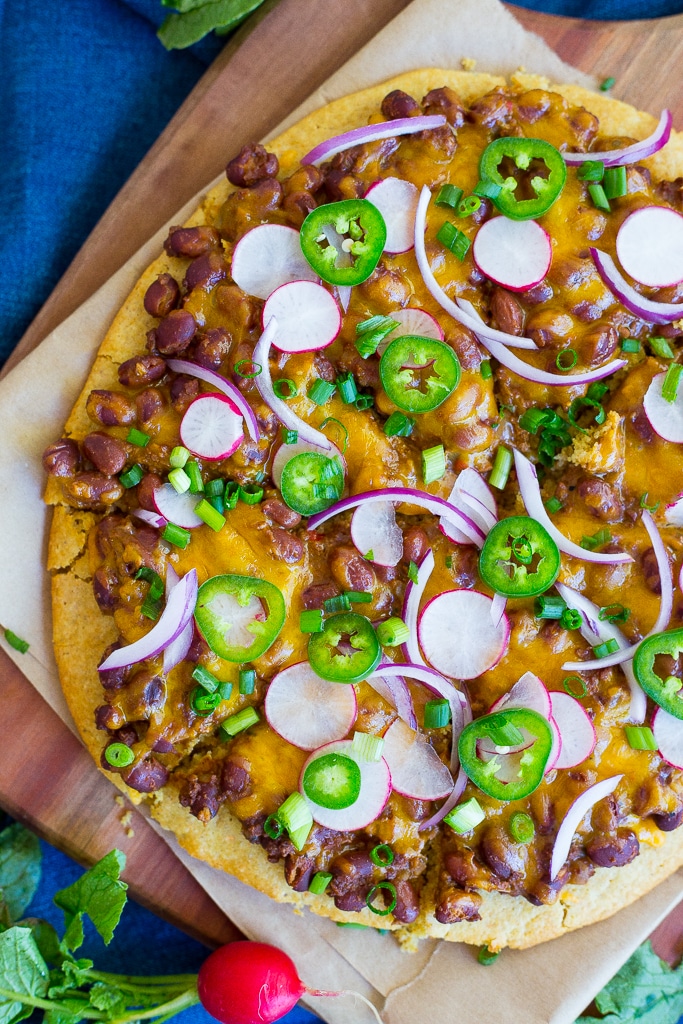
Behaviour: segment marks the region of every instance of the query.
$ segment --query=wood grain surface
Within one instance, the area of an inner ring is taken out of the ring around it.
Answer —
[[[6,365],[5,373],[109,278],[174,212],[223,169],[226,153],[237,152],[244,143],[267,133],[408,4],[408,0],[344,0],[344,18],[330,18],[329,6],[319,0],[269,0],[216,59],[101,219]],[[115,845],[127,852],[132,895],[157,913],[210,944],[229,941],[239,934],[137,812],[132,812],[133,837],[127,836],[120,819],[124,809],[114,802],[114,791],[93,766],[87,753],[1,650],[0,679],[3,709],[3,738],[0,748],[0,805],[82,863],[91,863]],[[678,127],[683,126],[683,79],[675,73],[683,51],[683,16],[644,22],[589,22],[538,14],[514,6],[509,8],[526,27],[543,37],[566,61],[601,78],[613,75],[618,80],[613,94],[658,115],[664,98],[672,108]],[[657,951],[672,961],[680,954],[683,941],[683,903],[653,936]],[[300,47],[301,25],[306,25],[307,47]]]

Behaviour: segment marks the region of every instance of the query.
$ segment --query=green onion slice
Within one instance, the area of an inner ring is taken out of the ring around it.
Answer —
[[[234,372],[239,376],[245,379],[252,379],[260,375],[262,371],[262,366],[252,360],[246,358],[239,361],[234,366]]]
[[[204,498],[199,501],[194,509],[195,514],[208,526],[215,532],[219,532],[225,525],[227,520],[208,500]]]
[[[380,760],[384,745],[384,741],[383,737],[377,736],[371,734],[355,731],[352,744],[352,751],[355,757],[360,761],[371,762]]]
[[[584,680],[579,675],[567,676],[563,681],[563,685],[564,689],[568,694],[576,699],[580,699],[588,694],[588,689]]]
[[[385,867],[391,865],[394,860],[394,854],[393,850],[389,844],[384,843],[373,847],[370,851],[370,859],[376,866]]]
[[[231,738],[260,721],[260,717],[254,708],[248,707],[225,719],[220,726],[220,731],[224,739]]]
[[[368,893],[366,897],[366,904],[369,910],[380,916],[386,916],[392,913],[396,906],[397,902],[397,897],[396,888],[393,883],[386,881],[382,881],[373,886]],[[380,909],[374,905],[374,901],[380,893],[380,889],[389,893],[391,898],[389,904],[385,909]]]
[[[376,625],[376,630],[379,641],[382,646],[394,647],[406,643],[410,635],[410,631],[408,627],[402,619],[398,617],[392,617]]]
[[[446,461],[445,450],[442,443],[431,448],[422,451],[422,466],[423,480],[426,485],[442,478],[446,470]]]
[[[128,766],[133,763],[135,759],[135,755],[131,749],[125,744],[120,742],[109,743],[104,752],[104,758],[110,766],[120,768]]]
[[[293,792],[278,809],[277,816],[287,830],[292,841],[297,850],[301,851],[307,839],[313,824],[313,819],[310,811],[302,795],[297,792]]]
[[[314,633],[323,631],[323,614],[322,609],[309,609],[307,610],[302,610],[300,614],[300,631],[303,633]]]
[[[273,382],[273,391],[279,399],[287,400],[297,396],[298,392],[298,388],[296,384],[293,380],[286,378],[282,378]]]
[[[662,387],[662,396],[667,402],[672,403],[676,400],[680,382],[681,375],[683,372],[683,365],[677,363],[673,363],[668,367]]]
[[[444,698],[440,698],[427,701],[424,707],[424,729],[432,729],[443,728],[448,725],[451,719],[451,708],[448,700]]]
[[[491,473],[488,481],[490,485],[500,490],[505,488],[512,465],[513,461],[512,452],[506,447],[501,445],[497,449]]]
[[[343,454],[347,451],[349,434],[346,426],[338,419],[334,417],[327,417],[320,426],[321,431],[324,431],[327,426],[331,424],[336,425],[333,433],[337,433],[337,440],[333,441]]]
[[[24,654],[28,651],[30,646],[28,642],[24,640],[11,630],[7,628],[4,631],[4,636],[7,643],[14,649],[20,653]]]
[[[512,815],[509,824],[510,836],[516,841],[526,845],[530,843],[534,836],[535,832],[535,828],[534,823],[530,815],[524,812],[517,812]]]
[[[647,726],[624,725],[624,729],[625,735],[630,747],[635,750],[648,750],[653,751],[658,749],[657,743],[651,728]]]
[[[209,693],[217,692],[219,685],[219,680],[207,670],[203,667],[198,665],[194,669],[192,673],[192,678]]]
[[[333,877],[332,873],[322,872],[316,872],[313,876],[309,885],[309,892],[310,892],[316,895],[322,895],[326,889]]]
[[[249,695],[253,693],[255,688],[256,674],[255,670],[251,669],[239,669],[239,693],[242,695]]]
[[[471,799],[455,807],[444,817],[443,821],[458,834],[464,834],[470,831],[485,819],[485,813],[475,797]]]

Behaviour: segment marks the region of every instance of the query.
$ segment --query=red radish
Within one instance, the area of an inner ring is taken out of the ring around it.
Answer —
[[[664,517],[667,525],[679,527],[683,527],[683,494],[679,494],[675,502],[668,504],[664,513]]]
[[[194,634],[194,624],[192,618],[178,637],[165,648],[163,655],[163,673],[167,674],[185,659],[191,646]],[[180,579],[172,564],[168,561],[166,569],[165,589],[167,602],[174,588],[179,584]]]
[[[551,859],[550,872],[550,881],[554,880],[568,857],[574,835],[586,815],[601,800],[608,796],[615,790],[623,775],[617,775],[597,783],[587,789],[572,803],[559,828],[556,837]]]
[[[307,262],[301,250],[299,231],[283,225],[273,224],[262,224],[251,229],[237,242],[232,256],[231,275],[236,284],[246,293],[265,300],[280,286],[293,281],[317,281],[318,277]]]
[[[551,716],[548,720],[553,736],[553,743],[547,764],[544,771],[545,775],[558,766],[558,762],[562,752],[562,739],[559,728],[553,716]]]
[[[615,262],[609,254],[596,248],[590,248],[590,252],[599,273],[604,282],[624,307],[650,323],[662,325],[680,319],[683,315],[683,303],[661,302],[644,297],[633,286],[629,284],[617,268]]]
[[[177,373],[193,376],[208,383],[231,399],[244,418],[250,436],[257,441],[261,438],[257,417],[246,398],[233,383],[217,372],[184,359],[167,359],[167,367]]]
[[[655,740],[662,758],[676,767],[683,768],[683,722],[662,708],[657,706],[652,719],[652,728]]]
[[[327,347],[335,340],[341,328],[341,316],[339,307],[330,292],[319,284],[305,280],[292,282],[282,285],[270,294],[263,309],[262,321],[265,326],[273,317],[277,320],[277,328],[272,345],[280,351],[290,353],[313,351]]]
[[[350,529],[352,541],[360,553],[365,556],[372,551],[371,562],[384,566],[396,566],[403,555],[403,533],[396,523],[396,516],[394,504],[389,501],[358,506],[352,516]]]
[[[402,676],[385,676],[378,674],[374,674],[365,681],[391,705],[395,708],[400,718],[412,729],[417,729],[417,721],[414,710],[413,700],[408,687]]]
[[[200,499],[199,495],[188,492],[177,493],[171,484],[167,483],[155,489],[153,499],[160,515],[167,521],[186,529],[193,529],[203,525],[203,520],[196,514],[194,510]]]
[[[643,401],[643,407],[646,415],[655,432],[666,441],[679,444],[683,443],[683,389],[679,388],[673,401],[666,400],[662,394],[662,389],[667,373],[658,373],[652,380],[645,394]]]
[[[387,228],[387,237],[383,250],[393,254],[408,252],[414,246],[414,219],[419,195],[417,187],[409,181],[394,177],[388,177],[370,186],[364,197],[380,210]]]
[[[357,712],[356,692],[353,686],[343,686],[321,679],[313,670],[308,662],[300,662],[281,671],[271,681],[265,699],[264,710],[270,726],[287,741],[302,749],[313,750],[327,743],[341,739],[348,734],[355,720]],[[302,714],[303,707],[307,713]]]
[[[490,613],[491,599],[480,592],[468,590],[451,590],[439,594],[429,602],[422,612],[419,622],[419,641],[425,656],[430,664],[445,676],[460,679],[472,679],[493,668],[505,654],[509,643],[510,629],[509,619],[504,614],[498,626],[494,626]]]
[[[408,797],[423,800],[434,800],[446,797],[452,792],[454,781],[450,772],[431,745],[400,719],[396,719],[384,735],[384,746],[381,752],[388,765],[391,773],[392,789]]]
[[[538,676],[527,670],[512,687],[491,706],[490,712],[496,712],[504,709],[523,708],[534,710],[548,720],[552,714],[551,696],[545,685]]]
[[[579,701],[563,691],[554,691],[550,694],[552,706],[552,716],[558,727],[561,739],[561,748],[554,767],[560,769],[571,768],[583,763],[592,753],[598,740],[593,723]]]
[[[198,973],[197,990],[201,1004],[208,1013],[223,1024],[273,1024],[289,1012],[305,994],[311,997],[329,997],[352,996],[366,1004],[373,1013],[377,1021],[382,1024],[378,1011],[367,998],[353,991],[321,991],[304,985],[291,958],[281,950],[269,944],[259,942],[237,941],[218,948],[203,963]]]
[[[243,417],[231,400],[222,394],[209,393],[200,395],[191,402],[184,415],[180,425],[180,435],[183,445],[193,454],[203,459],[214,461],[226,459],[238,449],[244,439],[243,428]]]
[[[406,307],[392,312],[389,317],[400,325],[384,338],[378,346],[377,353],[381,356],[390,343],[398,337],[405,335],[414,335],[444,341],[444,333],[438,321],[430,314],[418,307]]]
[[[404,621],[409,630],[409,638],[403,646],[403,652],[408,661],[417,665],[425,665],[419,646],[417,625],[418,621],[419,605],[427,583],[434,569],[435,561],[431,547],[426,552],[418,566],[416,581],[409,580],[405,589],[402,613]]]
[[[548,271],[552,258],[552,246],[549,234],[534,220],[512,220],[502,215],[487,221],[480,227],[474,240],[472,250],[474,261],[481,272],[495,282],[512,291],[524,291],[540,283]]]
[[[353,750],[353,743],[349,739],[323,745],[313,752],[302,768],[299,787],[315,821],[321,825],[336,831],[351,831],[364,828],[376,819],[385,807],[391,791],[391,774],[384,758],[371,762],[359,760]],[[361,776],[360,792],[354,803],[343,809],[332,809],[321,806],[309,798],[303,790],[302,781],[306,769],[311,762],[320,757],[332,753],[339,753],[351,758],[359,765]]]
[[[298,439],[294,444],[288,444],[282,443],[275,454],[272,465],[271,474],[275,485],[280,489],[283,470],[288,461],[298,455],[307,452],[320,453],[320,446]],[[340,450],[330,442],[330,450],[324,453],[330,458],[337,457],[346,471],[345,461]]]
[[[668,207],[648,206],[636,210],[623,221],[616,238],[616,252],[622,267],[632,278],[644,285],[657,288],[673,286],[683,279],[683,217],[676,211]]]

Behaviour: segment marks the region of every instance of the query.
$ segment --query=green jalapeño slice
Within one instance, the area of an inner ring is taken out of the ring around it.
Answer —
[[[351,199],[319,206],[308,214],[301,227],[300,238],[302,253],[314,271],[326,282],[340,286],[352,286],[362,283],[372,274],[378,263],[386,242],[387,231],[385,222],[378,208],[366,199]]]
[[[535,218],[545,213],[560,195],[565,184],[567,172],[566,164],[560,152],[545,140],[519,137],[504,137],[492,141],[482,153],[479,170],[481,179],[500,187],[500,193],[492,201],[501,212],[511,219],[520,220]]]
[[[360,793],[361,781],[361,772],[358,763],[350,757],[340,753],[327,753],[311,761],[305,770],[302,782],[304,793],[313,801],[323,807],[331,809],[344,809],[355,803]]]
[[[374,627],[366,617],[352,612],[335,614],[325,621],[322,631],[311,635],[308,647],[309,662],[314,671],[322,678],[330,681],[342,683],[355,683],[364,679],[372,673],[379,663],[381,656],[381,648]]]
[[[498,800],[509,801],[520,799],[532,793],[541,782],[552,749],[553,739],[550,724],[538,713],[524,707],[494,713],[475,720],[463,729],[458,744],[460,762],[469,779],[484,793]]]
[[[533,597],[545,592],[556,580],[560,570],[560,553],[556,544],[545,528],[532,518],[524,516],[514,516],[499,521],[489,532],[480,555],[479,570],[482,580],[496,592],[507,597]]]
[[[641,687],[659,706],[676,718],[683,720],[683,680],[674,674],[680,655],[683,651],[683,629],[677,629],[653,635],[642,641],[636,651],[633,661],[634,672]]]
[[[320,453],[305,452],[295,456],[285,464],[281,479],[281,491],[283,499],[290,508],[302,515],[309,516],[325,510],[340,498],[344,487],[344,475],[340,461],[337,457],[331,458]]]
[[[382,355],[380,362],[380,376],[383,388],[390,399],[401,409],[417,413],[424,413],[435,409],[442,404],[457,387],[460,379],[460,366],[457,356],[447,344],[434,339],[412,335],[404,335],[391,342]]]
[[[195,612],[195,619],[200,632],[213,652],[225,660],[240,663],[247,663],[262,655],[272,644],[280,632],[285,622],[286,612],[283,595],[277,587],[263,579],[239,575],[225,575],[214,576],[199,587]]]

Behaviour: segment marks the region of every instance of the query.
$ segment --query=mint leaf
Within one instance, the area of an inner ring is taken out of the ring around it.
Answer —
[[[48,969],[36,945],[30,929],[15,926],[0,934],[0,988],[25,996],[44,997],[48,987]],[[31,1006],[0,995],[0,1024],[6,1024],[23,1019],[31,1013]]]
[[[0,832],[0,887],[11,918],[16,921],[23,913],[31,901],[38,887],[41,874],[41,854],[39,842],[35,835],[19,824],[14,824]]]
[[[260,6],[263,0],[211,0],[197,7],[193,4],[191,10],[188,6],[184,13],[172,14],[165,19],[156,34],[164,46],[168,50],[185,48],[198,41],[214,29],[220,30],[222,34],[238,26],[253,11]],[[180,0],[185,4],[192,3],[192,0]]]
[[[125,864],[125,856],[121,851],[113,850],[91,868],[71,886],[58,892],[54,897],[54,903],[64,911],[66,932],[63,940],[67,948],[75,951],[84,941],[83,924],[83,914],[87,915],[106,944],[110,943],[127,899],[126,895],[127,885],[118,878]]]
[[[676,1024],[683,1013],[683,965],[673,970],[654,953],[651,944],[647,942],[637,950],[622,968],[597,996],[595,1002],[600,1013],[608,1016],[598,1017],[580,1017],[576,1024],[647,1024]]]

